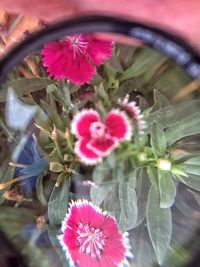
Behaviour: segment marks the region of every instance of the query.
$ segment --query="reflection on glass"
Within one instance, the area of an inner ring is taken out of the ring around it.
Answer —
[[[0,92],[1,109],[0,118],[0,204],[0,228],[13,244],[20,250],[30,266],[76,266],[81,267],[94,266],[98,267],[133,266],[137,267],[156,266],[186,266],[197,253],[199,246],[198,236],[200,216],[199,208],[200,200],[200,147],[199,143],[200,125],[200,111],[199,82],[191,79],[185,71],[171,60],[153,49],[136,42],[131,45],[110,40],[107,36],[96,34],[80,34],[72,36],[65,36],[62,40],[44,45],[42,50],[31,54],[10,73]]]

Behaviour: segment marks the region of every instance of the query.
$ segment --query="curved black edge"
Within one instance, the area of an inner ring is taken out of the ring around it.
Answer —
[[[142,23],[121,18],[110,16],[93,15],[91,16],[84,16],[75,18],[57,23],[58,24],[51,25],[46,28],[32,34],[22,42],[11,50],[0,62],[0,84],[5,80],[8,74],[14,66],[22,60],[29,54],[41,48],[46,43],[54,41],[59,39],[66,35],[69,35],[77,33],[102,32],[103,33],[116,33],[136,38],[140,40],[171,58],[178,64],[184,67],[187,72],[192,78],[196,79],[200,77],[200,56],[197,51],[184,40],[172,33],[169,33],[155,27],[148,26]]]

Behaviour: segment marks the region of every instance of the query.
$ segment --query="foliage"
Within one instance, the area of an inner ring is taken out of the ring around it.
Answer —
[[[40,69],[40,77],[11,80],[4,84],[0,92],[0,100],[6,107],[7,94],[9,87],[15,89],[15,96],[27,106],[33,106],[37,109],[33,116],[30,129],[23,129],[16,131],[6,125],[6,117],[1,112],[0,131],[9,148],[3,155],[5,160],[1,162],[0,175],[0,202],[2,206],[0,210],[2,221],[10,220],[10,224],[0,223],[3,230],[10,235],[19,235],[24,225],[31,223],[35,225],[33,216],[35,204],[46,218],[43,226],[44,232],[48,233],[50,241],[63,264],[65,260],[56,238],[59,233],[59,227],[66,214],[69,202],[81,198],[88,198],[96,205],[106,210],[116,218],[121,230],[135,233],[135,240],[139,240],[138,247],[145,242],[139,235],[139,227],[144,227],[148,231],[158,264],[166,264],[171,242],[173,226],[173,207],[179,194],[180,185],[186,187],[199,205],[200,201],[200,153],[199,149],[187,150],[188,138],[192,137],[193,147],[198,145],[198,136],[200,132],[200,98],[193,100],[189,95],[189,100],[178,103],[173,103],[173,99],[183,86],[189,82],[189,77],[169,60],[149,48],[133,48],[128,46],[116,45],[112,59],[99,68],[94,80],[89,84],[81,86],[74,85],[66,81],[54,81],[50,79]],[[130,99],[138,101],[147,125],[144,133],[140,134],[135,121],[129,118],[134,129],[134,134],[131,140],[124,142],[101,162],[95,166],[85,166],[73,151],[76,139],[71,132],[71,123],[75,114],[83,108],[94,108],[104,117],[113,108],[120,108],[119,101],[125,98],[126,94],[130,94]],[[43,257],[41,248],[34,243],[35,254],[41,260],[42,265],[34,259],[29,251],[30,247],[24,247],[24,254],[29,255],[31,266],[48,266],[48,258]],[[141,251],[135,249],[135,258],[139,263],[141,256]],[[33,145],[26,147],[25,145],[30,137],[35,140]],[[125,58],[124,51],[132,55]],[[169,84],[174,87],[169,91]],[[10,196],[14,189],[15,195]],[[174,75],[178,72],[179,76]]]

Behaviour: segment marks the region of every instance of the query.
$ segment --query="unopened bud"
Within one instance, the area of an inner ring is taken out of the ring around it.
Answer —
[[[147,157],[146,153],[142,152],[138,154],[138,160],[142,162],[143,162],[147,161]]]
[[[157,167],[162,170],[167,171],[171,170],[172,164],[170,160],[162,158],[161,158],[157,160]]]

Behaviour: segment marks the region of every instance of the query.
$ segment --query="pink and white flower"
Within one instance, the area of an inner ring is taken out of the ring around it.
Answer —
[[[133,101],[129,102],[129,96],[127,96],[121,101],[119,101],[120,108],[126,111],[134,121],[138,129],[140,134],[143,134],[147,126],[145,120],[143,118],[143,114],[142,116],[140,108],[137,105],[135,101]]]
[[[102,211],[102,210],[86,200],[79,200],[72,203],[68,213],[62,224],[62,228],[61,229],[63,234],[59,238],[60,242],[72,266],[81,267],[114,267],[123,266],[123,264],[129,265],[126,257],[132,258],[133,256],[131,252],[127,233],[122,234],[119,229],[115,218]]]
[[[112,42],[100,39],[88,34],[80,34],[78,35],[68,36],[62,41],[50,43],[46,44],[40,53],[43,55],[43,63],[51,77],[62,80],[66,79],[70,80],[73,84],[81,84],[88,83],[92,78],[96,71],[95,65],[98,66],[104,63],[104,60],[109,59],[112,54]]]
[[[75,152],[85,164],[92,165],[101,162],[102,158],[110,153],[114,149],[118,146],[120,142],[131,139],[132,133],[132,129],[130,124],[125,114],[121,111],[117,109],[111,110],[106,117],[104,122],[101,121],[99,113],[92,109],[87,110],[83,110],[76,115],[72,122],[71,130],[73,134],[75,134],[78,139],[75,146]]]

